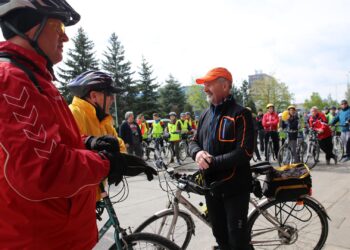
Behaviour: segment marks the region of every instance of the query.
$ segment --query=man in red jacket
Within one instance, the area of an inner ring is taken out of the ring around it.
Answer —
[[[0,201],[0,249],[92,249],[98,240],[95,211],[96,187],[102,179],[108,176],[110,184],[117,182],[126,171],[128,162],[118,151],[118,142],[107,137],[89,137],[83,142],[74,119],[66,103],[52,82],[54,78],[52,66],[62,60],[63,43],[69,41],[64,28],[79,22],[80,16],[65,0],[30,1],[21,0],[1,1],[0,10],[1,28],[6,41],[0,43]]]
[[[275,156],[279,155],[278,154],[279,148],[279,138],[277,130],[278,130],[279,117],[278,116],[274,109],[274,105],[270,103],[271,104],[267,104],[266,108],[268,111],[264,115],[262,120],[262,124],[264,128],[265,132],[265,160],[268,161],[268,154],[267,156],[268,150],[268,146],[269,138],[271,137],[273,144]]]
[[[330,163],[330,158],[334,159],[335,164],[337,164],[337,158],[333,153],[332,133],[331,129],[328,124],[327,119],[324,113],[318,111],[318,109],[315,105],[314,107],[312,107],[310,111],[311,115],[309,119],[309,127],[317,132],[317,136],[319,141],[320,148],[325,152],[326,156],[326,162],[328,166]]]

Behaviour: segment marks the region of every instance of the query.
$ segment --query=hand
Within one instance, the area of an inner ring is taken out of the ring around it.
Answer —
[[[109,185],[113,184],[117,185],[122,181],[124,173],[126,172],[127,165],[125,160],[123,156],[124,155],[119,152],[115,153],[111,153],[105,150],[99,152],[99,153],[103,158],[107,158],[110,162],[110,170],[108,176],[108,183]]]
[[[195,160],[198,165],[200,169],[204,170],[209,168],[210,163],[212,162],[213,156],[211,155],[207,152],[202,150],[203,151],[199,151],[196,155],[196,159]]]
[[[128,176],[135,176],[140,174],[141,173],[145,173],[147,177],[148,180],[150,181],[154,178],[152,177],[157,175],[157,171],[151,167],[142,159],[138,157],[131,155],[126,154],[122,154],[127,165],[125,175]]]
[[[104,150],[110,153],[115,153],[120,152],[120,149],[118,139],[114,137],[109,135],[105,135],[105,136],[96,137],[92,136],[86,138],[85,142],[86,148],[91,150],[102,151]]]

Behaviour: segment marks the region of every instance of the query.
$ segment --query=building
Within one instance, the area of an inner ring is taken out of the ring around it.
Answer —
[[[263,71],[256,71],[254,75],[249,75],[248,78],[249,87],[250,89],[255,81],[268,80],[272,80],[275,78],[267,74],[263,73],[261,72]]]

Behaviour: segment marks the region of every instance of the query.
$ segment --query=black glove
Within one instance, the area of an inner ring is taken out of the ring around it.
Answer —
[[[98,137],[90,136],[85,139],[85,144],[86,148],[91,150],[102,151],[104,150],[110,153],[115,153],[120,152],[120,149],[118,139],[113,136],[107,135],[106,135]]]
[[[104,150],[99,152],[99,153],[103,158],[107,158],[110,162],[110,170],[108,176],[108,183],[109,185],[114,184],[117,186],[122,180],[125,173],[126,172],[127,164],[125,160],[123,155],[119,152],[115,153],[111,153],[105,150]]]
[[[134,176],[138,175],[143,172],[146,174],[148,180],[150,181],[153,179],[153,175],[157,175],[157,171],[151,167],[142,159],[138,157],[131,155],[126,154],[122,154],[127,165],[125,175],[128,176]]]

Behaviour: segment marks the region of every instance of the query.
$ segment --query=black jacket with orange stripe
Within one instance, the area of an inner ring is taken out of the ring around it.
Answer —
[[[209,184],[215,181],[225,180],[225,182],[216,189],[216,192],[224,196],[251,190],[251,174],[249,161],[251,159],[254,148],[254,130],[252,116],[250,111],[237,104],[231,95],[225,99],[223,103],[217,106],[212,105],[201,115],[198,127],[197,132],[190,144],[190,152],[193,159],[195,159],[197,153],[203,149],[213,155],[213,160],[208,169],[204,171],[206,183]]]

